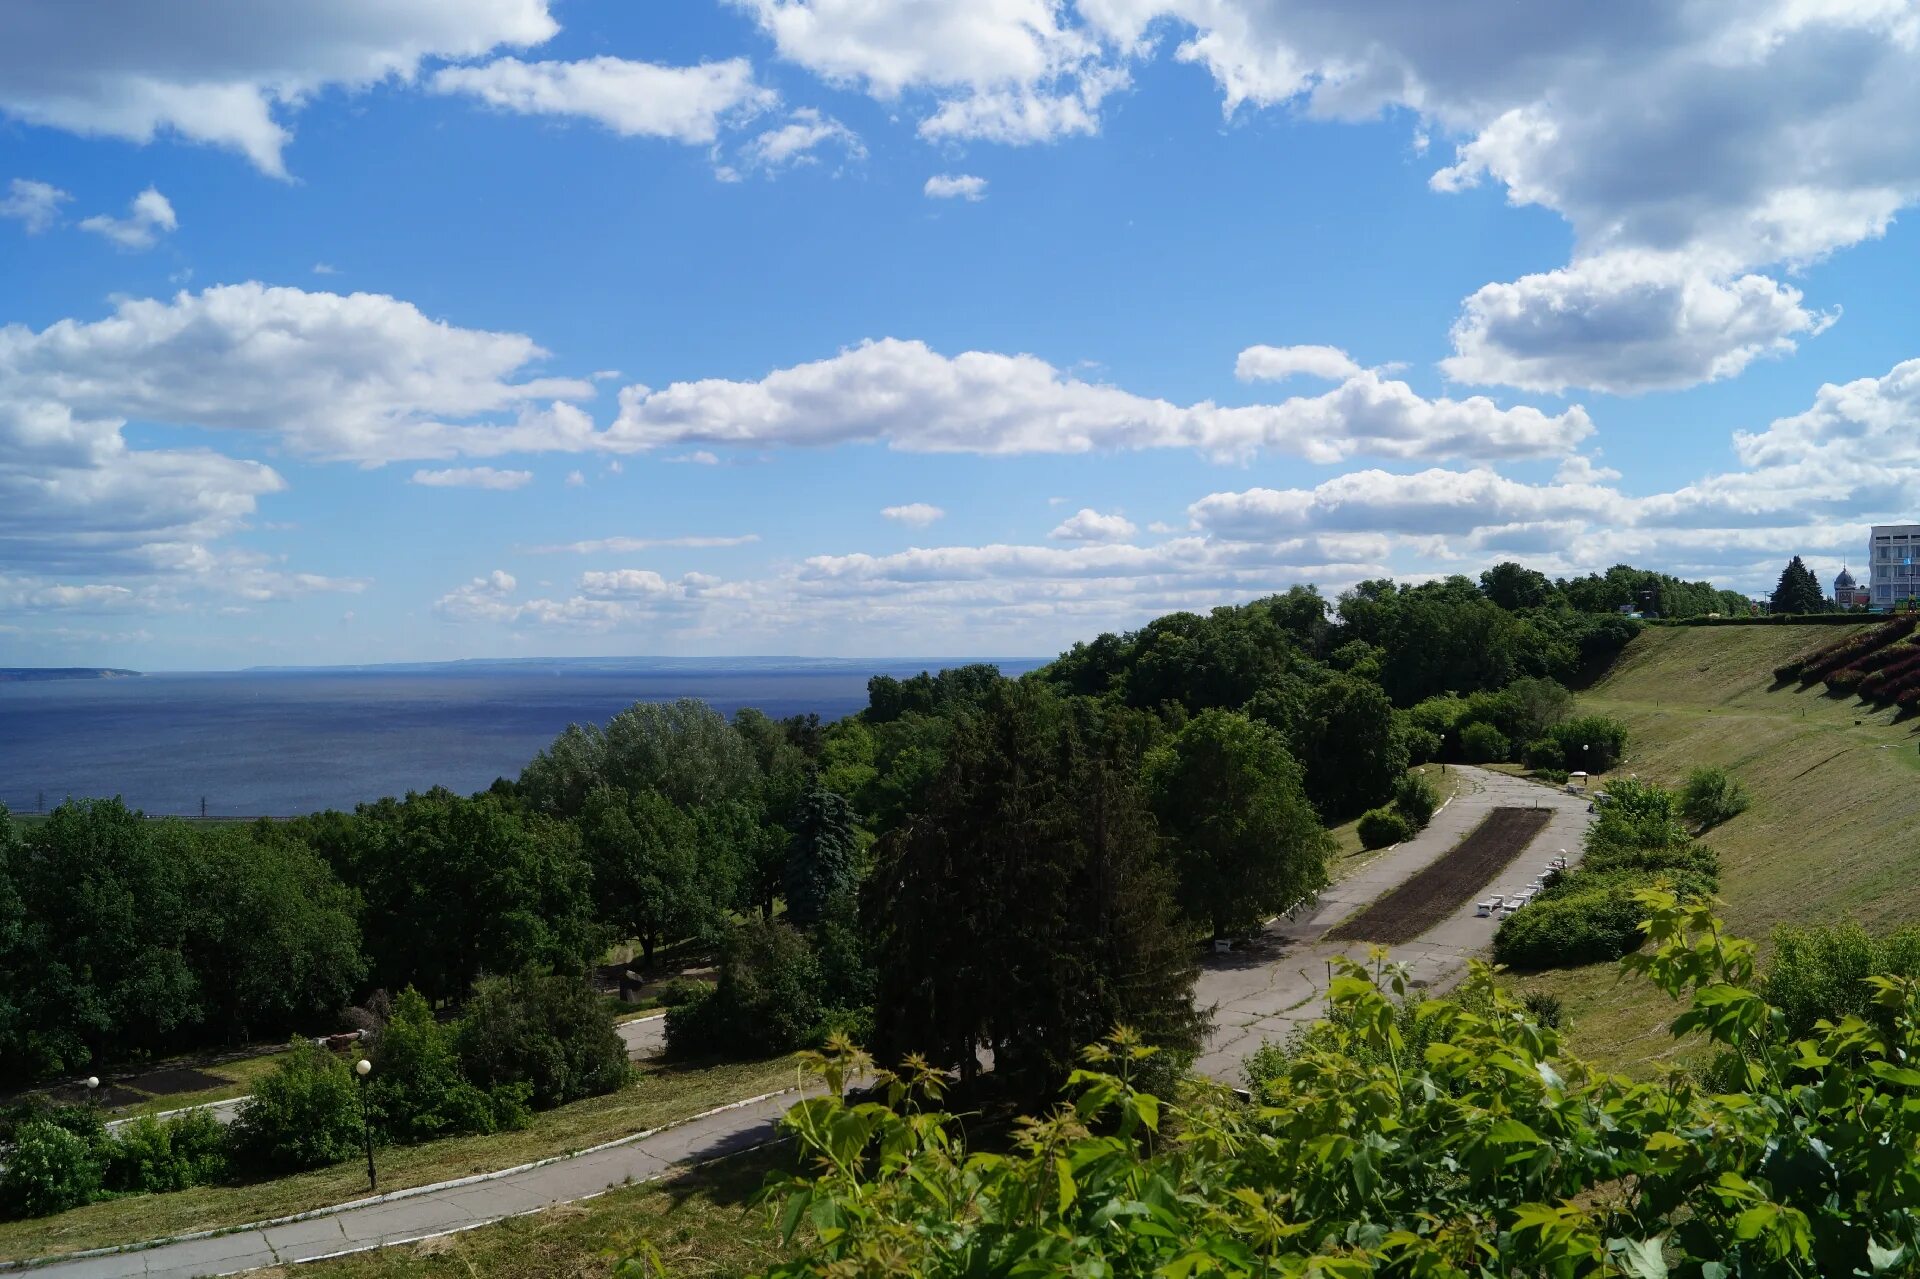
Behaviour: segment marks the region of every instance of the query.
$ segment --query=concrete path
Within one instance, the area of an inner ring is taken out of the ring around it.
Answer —
[[[681,1165],[753,1147],[775,1136],[773,1125],[795,1099],[787,1093],[711,1115],[612,1147],[490,1178],[426,1188],[385,1201],[346,1206],[301,1220],[129,1252],[35,1266],[25,1273],[50,1279],[103,1279],[131,1274],[173,1279],[227,1274],[415,1240],[593,1196],[616,1184],[658,1177]],[[1536,784],[1463,766],[1459,792],[1420,836],[1378,857],[1323,895],[1309,916],[1271,924],[1255,948],[1207,958],[1197,989],[1200,1003],[1215,1006],[1216,1025],[1197,1068],[1237,1086],[1242,1059],[1265,1041],[1283,1039],[1295,1025],[1318,1018],[1324,1008],[1325,964],[1333,954],[1364,955],[1365,945],[1335,945],[1319,941],[1337,922],[1445,854],[1494,807],[1539,805],[1554,810],[1549,825],[1502,879],[1475,893],[1482,898],[1510,881],[1517,889],[1559,848],[1576,857],[1588,818],[1585,801]],[[1466,958],[1489,944],[1494,921],[1474,918],[1471,905],[1393,954],[1413,966],[1416,981],[1441,989],[1463,972]],[[635,1058],[657,1055],[664,1043],[664,1017],[625,1023],[618,1028]]]
[[[1536,783],[1468,766],[1453,766],[1461,782],[1454,798],[1417,837],[1383,854],[1323,894],[1309,916],[1274,921],[1252,948],[1206,958],[1196,991],[1199,1004],[1214,1007],[1215,1026],[1195,1067],[1202,1073],[1236,1086],[1242,1085],[1241,1062],[1266,1041],[1282,1041],[1296,1027],[1323,1016],[1328,960],[1337,955],[1365,958],[1366,943],[1329,943],[1319,940],[1339,922],[1447,853],[1495,807],[1543,807],[1553,810],[1549,824],[1506,872],[1478,890],[1458,912],[1413,942],[1390,948],[1393,959],[1409,963],[1415,983],[1441,991],[1464,974],[1467,957],[1485,951],[1497,921],[1474,916],[1474,902],[1504,888],[1520,889],[1562,848],[1577,862],[1589,816],[1585,797],[1572,796]]]

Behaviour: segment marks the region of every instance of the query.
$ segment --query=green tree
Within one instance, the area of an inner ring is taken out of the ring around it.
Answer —
[[[604,931],[593,921],[592,876],[574,825],[531,813],[488,793],[468,800],[439,788],[401,801],[366,807],[355,861],[364,903],[363,926],[373,981],[391,989],[413,984],[430,999],[459,998],[482,973],[513,972],[535,963],[578,973],[604,943]]]
[[[703,840],[698,822],[654,790],[631,793],[608,786],[587,796],[578,824],[592,878],[598,917],[620,937],[640,939],[645,964],[650,967],[662,942],[694,935],[718,935],[735,892],[735,873],[725,846]]]
[[[802,798],[797,813],[792,840],[785,864],[785,893],[789,917],[798,927],[809,928],[820,921],[837,901],[850,898],[858,884],[857,848],[852,810],[844,798],[816,783]]]
[[[993,1050],[996,1075],[1031,1090],[1064,1078],[1079,1044],[1115,1022],[1133,1023],[1154,1042],[1187,1052],[1197,1044],[1200,1019],[1192,1004],[1194,958],[1156,851],[1156,831],[1131,778],[1129,760],[1113,757],[1114,738],[1099,709],[1068,704],[1038,683],[1005,683],[956,720],[946,759],[919,812],[883,839],[865,910],[879,977],[875,1014],[875,1045],[888,1061],[916,1052],[971,1079],[981,1048]]]
[[[1235,712],[1213,709],[1201,713],[1145,759],[1144,781],[1178,875],[1180,904],[1190,917],[1210,927],[1215,937],[1253,930],[1263,919],[1325,886],[1333,845],[1304,792],[1301,771],[1278,732]]]
[[[463,1072],[472,1085],[497,1095],[524,1084],[536,1108],[545,1109],[584,1097],[614,1092],[629,1082],[630,1070],[624,1045],[601,998],[580,977],[525,970],[510,977],[491,977],[478,983],[457,1027],[455,1041]]]
[[[1818,579],[1796,554],[1784,569],[1770,599],[1770,608],[1773,613],[1792,614],[1820,613],[1826,610],[1826,600]]]
[[[1388,798],[1396,778],[1406,770],[1408,755],[1396,723],[1393,706],[1380,686],[1344,675],[1333,675],[1310,693],[1303,720],[1294,736],[1294,754],[1307,764],[1306,788],[1323,820],[1336,821],[1349,817]]]
[[[356,1082],[347,1061],[305,1040],[295,1040],[273,1071],[255,1082],[253,1092],[241,1105],[228,1131],[234,1164],[253,1173],[282,1174],[342,1162],[361,1151],[363,1116]]]
[[[1545,607],[1554,597],[1554,584],[1543,574],[1510,561],[1497,565],[1483,572],[1479,580],[1481,589],[1492,602],[1509,611]]]
[[[693,699],[680,699],[670,703],[639,702],[612,717],[604,727],[571,725],[523,771],[519,785],[528,802],[539,812],[566,817],[578,814],[593,790],[604,786],[636,791],[655,789],[683,809],[752,796],[758,787],[759,770],[749,741],[706,703]]]

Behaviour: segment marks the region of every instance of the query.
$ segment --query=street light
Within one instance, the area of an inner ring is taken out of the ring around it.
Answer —
[[[372,1062],[364,1057],[356,1062],[354,1070],[359,1082],[362,1107],[364,1145],[366,1154],[370,1193],[377,1193],[377,1178],[372,1147],[368,1079],[372,1069]]]
[[[97,1109],[100,1081],[97,1076],[88,1076],[85,1081],[87,1092],[88,1107]]]

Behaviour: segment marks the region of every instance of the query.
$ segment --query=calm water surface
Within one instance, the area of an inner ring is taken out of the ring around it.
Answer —
[[[0,684],[0,802],[22,812],[72,796],[122,796],[129,805],[157,813],[197,814],[203,796],[211,815],[288,815],[357,803],[441,784],[466,793],[484,788],[500,775],[511,776],[571,722],[602,722],[633,702],[698,697],[725,714],[752,705],[775,717],[814,712],[829,720],[863,708],[870,674],[915,674],[928,663],[880,663],[820,669],[715,669],[650,671],[550,668],[472,671],[324,671],[155,674],[108,680]],[[1038,663],[1001,661],[1001,669],[1011,675]]]

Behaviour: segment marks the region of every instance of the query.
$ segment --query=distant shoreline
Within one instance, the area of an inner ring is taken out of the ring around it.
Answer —
[[[143,672],[127,669],[113,668],[64,667],[60,668],[0,668],[0,682],[36,682],[138,678]]]

